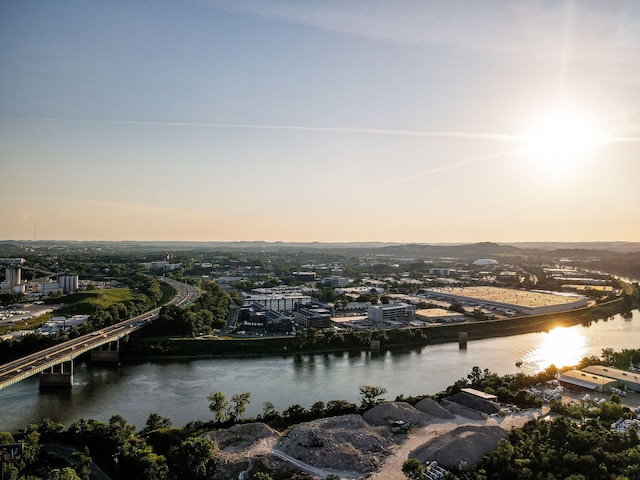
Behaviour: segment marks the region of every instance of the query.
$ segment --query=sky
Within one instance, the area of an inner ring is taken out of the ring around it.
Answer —
[[[326,242],[381,241],[392,242],[640,241],[640,2],[632,0],[587,1],[423,0],[153,0],[0,0],[0,240],[322,241]]]

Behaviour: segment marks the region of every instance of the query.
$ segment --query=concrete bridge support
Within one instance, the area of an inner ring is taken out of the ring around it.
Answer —
[[[40,373],[40,388],[65,387],[71,387],[73,384],[73,361],[71,360],[54,366]]]
[[[93,350],[91,350],[90,359],[93,362],[119,362],[119,340],[115,340],[117,341],[107,343]]]

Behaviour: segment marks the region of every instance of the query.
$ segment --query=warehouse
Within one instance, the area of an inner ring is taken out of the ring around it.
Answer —
[[[578,388],[603,393],[611,390],[611,387],[616,387],[617,381],[613,379],[579,370],[572,370],[561,373],[558,377],[558,381],[568,388]]]
[[[584,368],[583,371],[594,374],[613,379],[617,381],[617,386],[618,388],[640,392],[640,374],[635,373],[622,370],[616,368],[599,365],[595,365]]]
[[[432,308],[430,309],[423,309],[417,310],[415,316],[417,321],[418,320],[431,323],[443,323],[460,322],[465,320],[464,313],[454,312],[440,308]]]
[[[484,286],[480,287],[449,287],[429,289],[425,291],[426,298],[458,303],[475,307],[486,308],[491,308],[499,312],[514,312],[527,315],[555,313],[580,308],[587,306],[587,297],[579,295],[536,290],[532,291]]]

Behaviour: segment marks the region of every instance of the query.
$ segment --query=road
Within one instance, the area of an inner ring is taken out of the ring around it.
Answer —
[[[0,389],[46,370],[61,363],[70,361],[82,354],[94,349],[102,345],[119,339],[143,327],[152,322],[158,317],[161,306],[138,316],[54,346],[0,366]],[[183,306],[195,300],[198,294],[195,287],[167,278],[161,279],[176,289],[178,294],[169,302],[170,305]]]

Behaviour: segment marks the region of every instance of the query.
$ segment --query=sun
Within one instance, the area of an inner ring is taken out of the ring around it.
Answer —
[[[606,133],[597,126],[595,119],[586,112],[565,107],[557,107],[539,115],[534,127],[530,129],[530,134],[525,136],[527,150],[535,163],[558,171],[565,172],[573,168],[578,168],[602,145],[606,142]]]

